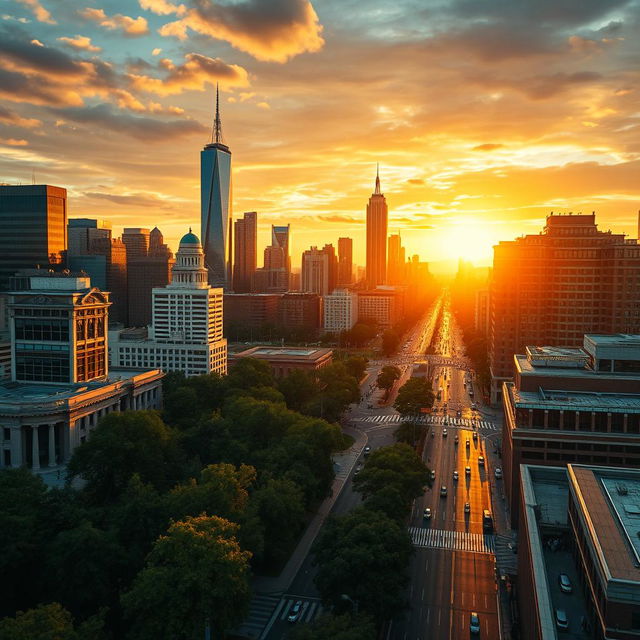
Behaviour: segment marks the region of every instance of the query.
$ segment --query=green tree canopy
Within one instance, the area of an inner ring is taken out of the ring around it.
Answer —
[[[318,568],[315,582],[326,605],[335,607],[338,612],[351,609],[351,604],[344,601],[341,594],[346,594],[358,605],[361,612],[371,615],[378,623],[397,614],[405,605],[404,590],[407,584],[407,565],[413,550],[411,540],[403,524],[399,524],[380,511],[372,511],[361,507],[343,516],[330,518],[313,546],[314,562]]]
[[[385,356],[388,357],[394,354],[397,350],[400,343],[400,338],[396,332],[392,329],[388,329],[383,332],[382,338],[382,350]]]
[[[293,640],[371,640],[376,637],[376,628],[374,622],[369,616],[363,615],[353,616],[349,614],[338,615],[324,614],[310,624],[298,625],[289,636]]]
[[[377,385],[388,393],[392,388],[395,383],[401,376],[401,371],[396,365],[385,365],[381,370],[377,378]]]
[[[363,356],[352,356],[343,362],[348,373],[352,376],[358,381],[362,379],[366,371],[368,363],[368,359]]]
[[[269,386],[274,387],[275,385],[272,371],[268,362],[254,358],[240,358],[231,366],[228,373],[227,382],[230,387],[241,389],[249,389],[253,387]]]
[[[166,534],[158,539],[148,557],[146,566],[137,576],[132,587],[121,599],[125,614],[131,625],[131,638],[138,640],[155,640],[159,638],[171,638],[175,640],[190,640],[203,636],[206,623],[218,634],[240,623],[247,612],[250,595],[248,579],[250,553],[241,550],[236,538],[238,526],[217,516],[200,516],[171,524]]]
[[[394,436],[397,442],[408,444],[410,446],[415,448],[427,429],[426,425],[410,420],[401,423],[394,433]]]
[[[134,474],[138,474],[142,482],[148,483],[160,490],[167,490],[185,474],[183,454],[178,445],[177,433],[166,425],[156,411],[129,411],[122,413],[113,413],[103,418],[88,440],[76,449],[68,467],[70,477],[81,476],[86,482],[86,494],[99,504],[116,500],[125,489]]]
[[[412,377],[399,389],[397,397],[394,404],[394,408],[403,416],[412,416],[419,415],[422,408],[432,408],[435,398],[431,385],[427,379],[418,377]]]

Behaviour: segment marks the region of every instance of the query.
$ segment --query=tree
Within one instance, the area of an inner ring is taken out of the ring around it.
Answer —
[[[396,522],[381,512],[360,507],[343,516],[330,518],[314,544],[314,563],[319,567],[315,580],[325,605],[334,607],[338,612],[348,610],[352,605],[341,597],[344,593],[357,603],[361,612],[370,614],[378,623],[394,615],[405,605],[404,590],[408,581],[406,573],[409,559],[413,551],[411,540],[404,525]]]
[[[422,438],[426,431],[426,426],[420,423],[413,421],[403,421],[400,425],[394,432],[394,436],[397,442],[405,443],[415,448]]]
[[[402,375],[401,371],[396,365],[386,365],[381,370],[377,378],[377,383],[378,387],[385,390],[385,397],[388,397],[388,395],[395,383]]]
[[[424,378],[415,377],[410,379],[400,388],[395,402],[393,407],[403,416],[416,416],[420,414],[422,408],[432,408],[435,398],[430,382]]]
[[[352,329],[341,334],[341,344],[356,347],[362,347],[376,336],[376,329],[375,325],[358,322]]]
[[[289,636],[293,640],[370,640],[376,637],[376,630],[374,622],[369,616],[363,615],[353,616],[349,614],[338,615],[324,614],[310,624],[298,625]]]
[[[271,367],[266,361],[253,358],[240,358],[230,367],[227,380],[230,387],[241,389],[248,389],[253,387],[268,386],[274,387],[274,379]]]
[[[359,382],[363,378],[367,368],[368,362],[368,358],[361,356],[353,356],[344,361],[345,367],[349,375],[353,377]]]
[[[121,597],[125,614],[131,625],[131,637],[140,640],[154,640],[158,638],[171,638],[175,640],[190,640],[203,637],[206,624],[219,633],[240,623],[248,611],[250,592],[248,581],[250,553],[241,550],[236,538],[238,526],[217,516],[200,516],[171,524],[166,535],[159,537],[148,557],[146,567],[137,575],[132,588]]]
[[[115,501],[125,489],[134,474],[138,474],[142,482],[149,483],[157,489],[166,490],[185,474],[183,455],[178,446],[177,434],[163,422],[156,411],[131,411],[122,413],[113,413],[103,418],[88,440],[76,449],[68,466],[70,478],[81,476],[86,482],[85,493],[98,504]]]
[[[400,338],[396,332],[392,329],[388,329],[384,331],[382,338],[382,350],[385,356],[388,357],[395,353],[400,343]]]
[[[25,611],[19,611],[14,618],[5,618],[0,621],[0,640],[98,640],[104,637],[102,632],[103,626],[104,611],[97,615],[90,618],[75,629],[71,613],[65,609],[58,603],[40,604],[35,608]]]
[[[288,408],[296,411],[300,411],[317,396],[320,390],[316,376],[308,372],[296,369],[294,369],[290,374],[280,380],[278,384],[278,388],[284,397]]]

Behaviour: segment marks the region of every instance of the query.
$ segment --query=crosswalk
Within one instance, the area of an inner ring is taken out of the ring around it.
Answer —
[[[234,635],[246,638],[258,638],[267,624],[281,599],[279,596],[259,595],[254,595],[250,603],[249,612],[247,617],[241,625],[233,631]]]
[[[473,552],[478,553],[495,553],[495,539],[494,535],[463,532],[417,527],[410,527],[409,532],[411,536],[413,545],[417,547]]]
[[[290,595],[285,595],[281,600],[276,615],[280,621],[285,621],[291,613],[296,602],[301,601],[302,605],[296,623],[308,623],[312,621],[317,617],[323,613],[323,606],[319,599],[298,597]]]
[[[474,426],[480,429],[497,431],[499,428],[494,422],[483,420],[473,420],[466,418],[462,418],[446,417],[447,422],[445,424],[445,416],[435,415],[421,415],[415,419],[418,423],[425,424],[441,425],[447,427],[472,429]],[[396,424],[400,423],[403,419],[399,414],[389,414],[385,415],[378,415],[363,417],[360,422],[375,423]]]

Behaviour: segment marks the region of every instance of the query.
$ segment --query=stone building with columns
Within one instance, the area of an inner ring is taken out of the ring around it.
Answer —
[[[26,466],[37,472],[45,467],[54,467],[67,463],[75,447],[85,441],[102,416],[113,411],[159,409],[162,401],[161,381],[164,374],[158,370],[108,369],[108,340],[107,326],[109,294],[91,286],[89,278],[68,274],[52,274],[30,277],[30,288],[9,293],[9,318],[12,358],[12,379],[0,385],[0,467],[15,467]]]

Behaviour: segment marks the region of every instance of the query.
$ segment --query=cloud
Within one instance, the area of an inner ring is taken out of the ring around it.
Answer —
[[[169,122],[153,118],[115,112],[110,104],[100,104],[95,106],[74,108],[56,109],[52,110],[57,116],[86,126],[97,135],[106,129],[115,133],[128,135],[146,142],[165,142],[170,139],[178,138],[194,134],[203,134],[208,130],[197,121],[185,119]]]
[[[175,65],[171,60],[164,58],[160,60],[160,67],[167,72],[163,78],[154,77],[147,75],[129,74],[132,86],[135,90],[149,92],[162,96],[179,94],[187,90],[193,90],[204,91],[206,83],[220,82],[225,87],[235,86],[244,87],[249,85],[248,75],[245,69],[237,65],[229,64],[218,58],[212,58],[196,53],[190,53],[185,56],[186,60],[183,65]]]
[[[505,145],[498,143],[485,143],[473,147],[472,150],[475,151],[492,151],[503,147]]]
[[[45,9],[39,1],[40,0],[16,0],[21,4],[22,4],[30,9],[35,17],[40,22],[51,24],[58,24],[52,17],[49,11]]]
[[[158,15],[166,15],[175,14],[182,17],[186,11],[186,7],[182,4],[176,5],[166,0],[139,0],[139,3],[142,9],[150,11]]]
[[[8,139],[4,138],[0,138],[0,144],[11,146],[26,146],[29,144],[27,140],[21,139],[8,138]]]
[[[39,126],[43,123],[39,120],[34,118],[24,118],[15,112],[1,105],[0,106],[0,122],[5,123],[24,128],[34,128]]]
[[[148,207],[151,206],[158,208],[170,208],[171,204],[165,200],[157,196],[138,192],[127,194],[115,194],[103,192],[84,192],[82,195],[88,198],[107,200],[119,205]]]
[[[414,179],[408,179],[407,182],[408,183],[412,185],[421,185],[425,184],[425,181],[422,179],[416,178],[412,178]]]
[[[166,24],[158,30],[161,35],[173,36],[185,41],[189,30],[217,39],[226,41],[236,48],[264,61],[284,62],[301,53],[318,51],[325,45],[321,35],[322,27],[310,0],[271,0],[267,2],[260,0],[243,0],[233,3],[213,2],[209,0],[191,0],[191,6],[179,20]]]
[[[79,50],[85,50],[91,52],[98,52],[103,51],[101,47],[93,45],[90,37],[80,35],[76,35],[74,38],[68,37],[58,37],[57,40],[62,42],[74,49]]]
[[[332,223],[351,224],[361,224],[365,221],[360,217],[346,215],[334,214],[332,215],[321,215],[316,217],[324,222]]]
[[[83,10],[78,11],[79,15],[86,19],[97,23],[101,26],[111,30],[121,29],[125,36],[135,37],[147,34],[149,32],[147,20],[143,17],[134,18],[120,14],[116,14],[110,17],[106,15],[103,9],[87,8]]]
[[[160,48],[154,48],[152,51],[152,55],[155,56],[159,55],[162,51],[162,49]]]

